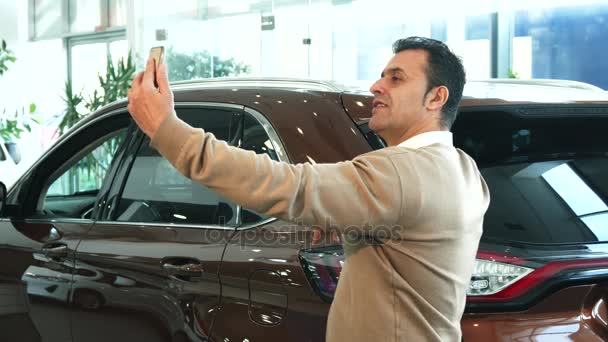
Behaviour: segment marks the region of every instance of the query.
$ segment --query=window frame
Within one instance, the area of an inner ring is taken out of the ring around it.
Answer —
[[[184,223],[172,221],[118,221],[116,217],[120,215],[117,210],[113,210],[107,214],[105,218],[109,219],[113,224],[134,223],[139,225],[154,226],[159,225],[163,226],[170,225],[178,225],[181,227],[211,227],[215,229],[219,228],[224,229],[233,229],[240,224],[240,211],[237,209],[238,205],[228,200],[230,206],[234,208],[235,214],[235,222],[232,224],[221,225],[209,223]],[[120,180],[121,186],[119,192],[114,194],[115,199],[112,205],[116,208],[121,203],[126,187],[129,182],[134,165],[140,154],[144,144],[148,144],[150,139],[146,136],[140,133],[138,147],[133,150],[133,157],[123,175]],[[242,122],[242,111],[238,106],[230,105],[223,106],[213,105],[208,106],[184,105],[176,105],[176,112],[180,117],[180,110],[186,109],[198,111],[201,110],[200,116],[203,117],[205,116],[204,112],[210,110],[218,110],[224,112],[222,115],[230,115],[230,118],[226,118],[227,122],[233,120],[233,117],[236,113],[239,117],[236,119]],[[239,142],[239,139],[233,139],[233,134],[240,134],[240,132],[233,132],[229,130],[227,140]],[[169,201],[164,201],[166,205],[173,207],[176,203]],[[158,158],[165,159],[161,154]],[[152,178],[156,178],[156,171]],[[145,202],[149,200],[140,199]]]
[[[44,204],[46,193],[50,184],[54,181],[53,177],[63,174],[61,170],[65,171],[76,161],[81,160],[73,157],[77,155],[85,155],[78,152],[88,150],[102,138],[133,125],[128,113],[123,108],[102,114],[96,115],[65,135],[41,158],[15,183],[8,195],[11,199],[11,215],[16,218],[22,218],[28,221],[77,222],[92,222],[94,217],[85,219],[81,218],[59,217],[40,215]],[[114,158],[97,194],[95,204],[98,201],[107,182],[112,182],[115,176],[116,169],[112,166],[121,161],[122,155],[118,152],[133,140],[127,135],[127,139],[117,148]],[[94,142],[90,143],[92,134],[95,138]],[[80,141],[88,142],[83,145]],[[80,147],[70,147],[75,145]]]
[[[76,37],[84,35],[101,35],[105,33],[120,31],[126,32],[126,25],[114,26],[110,26],[111,22],[111,14],[113,11],[111,4],[112,0],[100,0],[101,7],[100,12],[100,25],[103,29],[103,32],[96,32],[94,27],[89,31],[70,31],[70,0],[57,0],[60,2],[61,12],[60,22],[62,28],[61,33],[57,34],[43,35],[38,35],[36,31],[38,20],[36,16],[36,0],[29,0],[28,5],[28,19],[29,41],[35,41],[62,38]],[[128,15],[128,6],[126,15]]]
[[[118,221],[114,220],[116,215],[115,211],[118,201],[122,198],[122,194],[141,144],[145,142],[146,136],[138,129],[131,143],[127,148],[126,156],[122,159],[122,164],[116,172],[114,182],[106,195],[106,202],[103,209],[99,214],[97,223],[106,224],[143,227],[141,225],[153,227],[165,227],[168,225],[179,225],[180,227],[202,229],[210,229],[241,230],[254,228],[278,220],[272,217],[257,222],[244,225],[242,223],[242,206],[235,204],[237,221],[236,226],[225,226],[209,224],[184,224],[157,222],[140,222]],[[241,105],[216,102],[180,102],[175,104],[176,112],[183,108],[217,109],[230,111],[241,114],[241,120],[247,115],[253,117],[264,129],[270,140],[275,150],[280,161],[291,163],[287,155],[285,147],[275,129],[267,118],[261,113],[254,109]],[[242,129],[239,133],[242,140]]]
[[[106,59],[110,53],[110,44],[117,41],[127,40],[125,28],[113,31],[100,33],[81,35],[77,35],[65,38],[65,42],[67,58],[66,60],[67,64],[67,76],[71,86],[73,85],[72,56],[72,49],[77,46],[82,45],[105,43],[106,51]],[[75,92],[78,92],[77,88]],[[71,90],[75,91],[75,89]]]

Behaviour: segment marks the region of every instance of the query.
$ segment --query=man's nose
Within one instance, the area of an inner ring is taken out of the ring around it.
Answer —
[[[382,79],[380,79],[375,82],[372,85],[369,90],[370,90],[371,93],[375,95],[380,95],[384,93],[384,90],[381,83]]]

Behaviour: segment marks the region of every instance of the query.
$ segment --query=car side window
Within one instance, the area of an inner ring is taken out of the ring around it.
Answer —
[[[140,146],[127,179],[114,217],[115,221],[132,222],[193,224],[232,226],[237,224],[236,205],[208,188],[183,176],[163,157],[149,145],[148,138]],[[236,118],[241,116],[229,110],[184,108],[177,111],[179,117],[194,127],[200,127],[214,134],[216,138],[230,142],[233,135],[232,131],[241,123]]]
[[[52,179],[44,197],[42,212],[53,217],[80,218],[90,218],[90,214],[100,188],[103,183],[116,151],[126,138],[127,129],[123,128],[102,138],[85,148],[80,156],[70,163],[61,167],[62,173],[57,177]]]
[[[243,120],[243,135],[242,142],[240,147],[244,149],[253,151],[257,154],[267,154],[272,160],[279,161],[278,155],[269,136],[260,122],[248,113],[245,113]],[[269,217],[246,208],[242,208],[242,224],[253,224]]]

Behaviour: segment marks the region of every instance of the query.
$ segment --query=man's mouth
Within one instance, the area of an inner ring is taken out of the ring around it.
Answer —
[[[372,112],[377,109],[380,108],[386,108],[387,106],[383,101],[379,100],[374,100],[372,104]]]

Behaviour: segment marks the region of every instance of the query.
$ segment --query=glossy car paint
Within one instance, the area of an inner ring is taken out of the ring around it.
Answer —
[[[256,225],[227,229],[164,225],[128,224],[104,221],[35,220],[24,216],[9,219],[0,219],[0,254],[6,262],[0,267],[0,309],[0,339],[27,341],[205,341],[210,337],[215,341],[323,341],[329,305],[311,289],[298,257],[300,250],[312,246],[311,229],[271,218]],[[301,88],[265,87],[242,85],[224,85],[220,82],[211,86],[181,84],[174,87],[176,105],[211,103],[242,105],[264,115],[279,136],[287,160],[293,163],[336,162],[349,159],[372,150],[357,126],[369,117],[372,96],[368,95],[313,89],[304,82]],[[473,312],[464,314],[462,324],[465,341],[515,340],[522,339],[550,340],[554,337],[574,341],[606,340],[607,323],[604,287],[600,284],[566,287],[517,312]],[[201,263],[201,275],[189,278],[170,276],[162,265],[168,261],[176,263]],[[121,156],[122,165],[118,166],[115,183],[104,186],[107,196],[116,193],[134,149],[127,147]],[[120,101],[104,108],[78,126],[91,124],[110,113],[125,112],[126,102]],[[467,98],[461,107],[464,111],[510,102]],[[61,145],[77,144],[73,137],[63,138],[43,159],[67,157]],[[24,181],[38,176],[45,162],[32,168],[12,190],[26,191],[32,182]],[[50,256],[49,247],[63,247],[68,251],[64,257]],[[134,137],[131,146],[142,142]],[[50,294],[42,297],[44,289]]]
[[[0,248],[0,255],[4,261],[1,269],[2,305],[2,317],[9,316],[11,324],[2,324],[2,335],[10,340],[37,341],[42,336],[49,340],[56,341],[70,340],[70,316],[67,293],[72,279],[72,271],[74,267],[74,252],[78,243],[90,228],[87,224],[73,223],[49,223],[24,220],[1,220],[0,225],[2,236],[2,244]],[[57,296],[56,292],[65,294]],[[40,287],[39,291],[35,291],[36,287]]]

